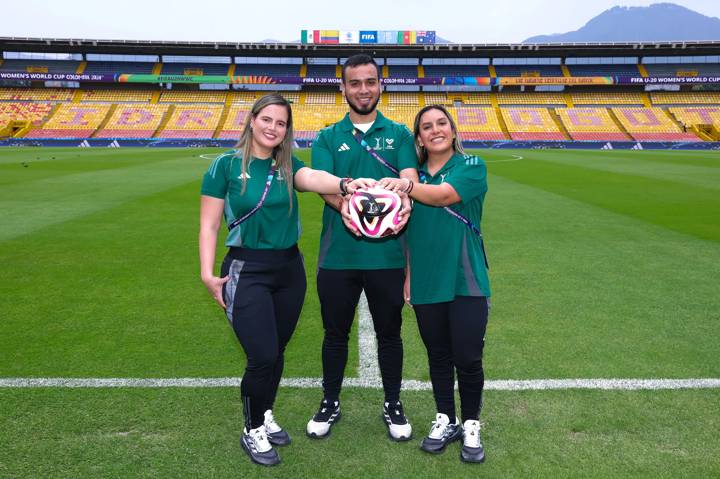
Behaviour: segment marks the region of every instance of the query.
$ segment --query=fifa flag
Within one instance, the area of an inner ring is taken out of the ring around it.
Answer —
[[[360,36],[359,31],[355,30],[356,31],[342,31],[341,29],[339,37],[339,44],[360,44]]]

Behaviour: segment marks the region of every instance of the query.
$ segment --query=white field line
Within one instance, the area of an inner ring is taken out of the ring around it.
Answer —
[[[485,160],[487,164],[488,163],[512,162],[522,160],[524,159],[524,157],[519,155],[509,155],[513,158],[502,159],[492,160]]]
[[[720,378],[672,379],[644,379],[616,378],[614,379],[545,379],[523,380],[491,380],[485,382],[485,389],[500,391],[553,390],[581,389],[588,390],[666,390],[689,389],[720,389]],[[213,388],[240,387],[241,378],[225,377],[227,378],[0,378],[0,388]],[[321,388],[321,378],[284,378],[281,384],[286,387],[305,388]],[[358,378],[346,378],[343,386],[365,388],[382,388],[377,380],[365,380]],[[408,391],[430,391],[432,386],[427,381],[405,380],[401,389]]]
[[[359,353],[358,380],[368,384],[372,383],[381,386],[381,381],[377,356],[377,349],[375,333],[372,318],[369,309],[366,296],[363,290],[358,306],[358,331]]]
[[[541,379],[519,380],[485,380],[485,390],[505,391],[585,389],[590,390],[666,390],[689,389],[720,389],[720,378],[670,379],[653,379],[610,378],[606,379]],[[0,388],[192,388],[214,388],[239,387],[242,379],[234,377],[216,378],[38,378],[0,378]],[[358,308],[359,324],[359,378],[344,378],[344,386],[350,387],[382,389],[377,360],[375,334],[365,295],[363,292]],[[281,384],[286,387],[321,389],[321,378],[283,378]],[[403,391],[430,391],[432,387],[429,381],[405,380],[402,385]]]

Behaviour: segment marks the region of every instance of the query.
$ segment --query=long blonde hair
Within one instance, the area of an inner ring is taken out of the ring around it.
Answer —
[[[456,124],[448,110],[444,106],[435,104],[423,107],[417,114],[414,121],[414,127],[413,131],[416,151],[420,165],[424,164],[428,158],[428,154],[425,147],[421,146],[419,141],[420,129],[420,121],[423,114],[430,110],[437,110],[443,113],[447,118],[454,136],[452,146],[455,153],[464,154],[462,143]]]
[[[285,179],[288,195],[290,199],[289,203],[291,212],[293,205],[292,197],[293,187],[292,160],[293,130],[293,122],[291,105],[284,97],[277,93],[273,93],[262,96],[255,102],[245,119],[242,133],[236,147],[241,157],[242,194],[244,194],[246,186],[248,165],[252,156],[252,128],[250,124],[251,120],[257,117],[264,108],[270,105],[279,105],[286,108],[288,116],[286,133],[281,143],[273,149],[272,157],[276,164],[279,172]]]

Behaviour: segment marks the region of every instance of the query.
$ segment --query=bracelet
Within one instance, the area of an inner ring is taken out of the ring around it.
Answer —
[[[353,181],[351,180],[353,179],[345,177],[347,178],[341,178],[340,181],[339,186],[340,192],[343,196],[348,194],[347,187],[347,182]]]
[[[408,196],[411,193],[414,187],[414,182],[410,179],[408,179],[409,183],[408,187],[406,188],[405,192]]]

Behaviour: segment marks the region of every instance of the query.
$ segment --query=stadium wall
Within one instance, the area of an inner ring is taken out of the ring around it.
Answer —
[[[463,141],[464,148],[473,149],[554,149],[606,150],[619,149],[623,150],[636,149],[659,150],[663,149],[684,150],[720,150],[720,142],[633,142],[629,141],[595,142],[551,141],[507,141],[503,142],[487,141]],[[105,139],[94,138],[82,139],[45,139],[11,138],[0,141],[0,147],[91,147],[108,148],[131,147],[168,148],[233,148],[237,140],[209,139],[195,139],[191,140],[163,138],[151,139]],[[296,141],[296,148],[307,148],[312,146],[312,141]]]

